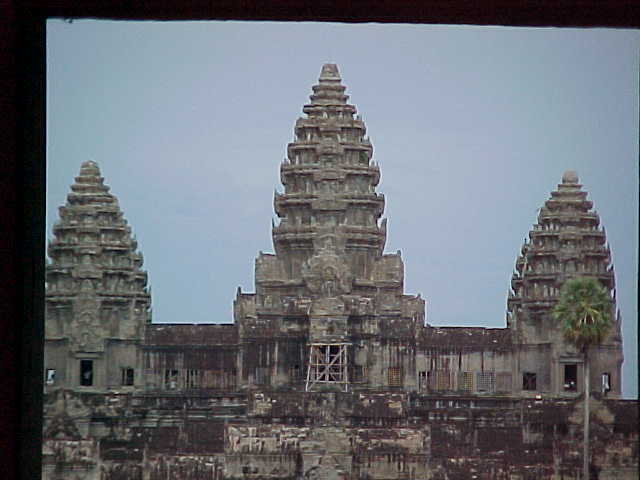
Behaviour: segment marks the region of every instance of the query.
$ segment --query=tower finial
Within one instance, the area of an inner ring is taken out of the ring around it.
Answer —
[[[567,170],[563,173],[562,178],[562,183],[565,184],[578,184],[579,180],[579,178],[577,172],[573,170]]]
[[[327,63],[323,65],[320,76],[320,81],[327,80],[340,81],[341,79],[338,68],[336,64]]]
[[[101,174],[99,166],[95,161],[91,160],[86,161],[82,162],[80,170],[80,176],[94,176],[99,177]]]

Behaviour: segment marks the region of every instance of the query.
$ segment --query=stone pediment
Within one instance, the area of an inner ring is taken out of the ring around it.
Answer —
[[[324,249],[305,262],[302,266],[302,275],[307,287],[311,293],[324,297],[336,297],[350,292],[352,288],[353,276],[351,273],[350,268],[343,256],[338,254],[334,250]]]

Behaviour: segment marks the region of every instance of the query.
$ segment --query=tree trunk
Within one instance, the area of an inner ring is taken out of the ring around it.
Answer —
[[[584,416],[583,439],[583,480],[589,480],[589,429],[590,423],[589,419],[590,413],[589,409],[590,391],[590,367],[586,346],[584,352],[584,369],[583,367],[584,375]]]

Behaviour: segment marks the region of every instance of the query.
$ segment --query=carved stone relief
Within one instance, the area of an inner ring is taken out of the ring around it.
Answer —
[[[102,352],[104,349],[104,339],[107,333],[102,327],[100,319],[100,302],[92,292],[91,281],[86,279],[83,283],[83,291],[76,300],[73,311],[77,312],[72,322],[71,335],[71,347],[73,351],[96,352]]]
[[[307,287],[311,292],[327,298],[336,297],[342,294],[349,293],[352,288],[353,277],[350,268],[343,255],[338,253],[338,239],[333,235],[323,235],[314,243],[317,253],[304,263],[301,269],[303,278],[306,283]]]

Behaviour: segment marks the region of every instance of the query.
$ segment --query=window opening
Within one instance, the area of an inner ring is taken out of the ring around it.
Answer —
[[[459,390],[464,391],[470,392],[474,390],[473,380],[473,372],[459,372],[459,384],[458,386]]]
[[[484,392],[494,392],[495,388],[495,376],[494,372],[477,372],[477,391]]]
[[[402,367],[388,367],[388,382],[389,386],[394,387],[401,387],[403,383],[402,380]]]
[[[56,371],[55,369],[49,368],[47,369],[46,370],[46,383],[47,385],[51,385],[55,383]]]
[[[201,387],[200,375],[200,371],[196,369],[188,369],[186,372],[186,389],[196,389]]]
[[[177,389],[178,383],[178,370],[174,369],[166,369],[165,372],[165,388],[171,390]]]
[[[577,391],[577,364],[565,364],[564,367],[564,391]]]
[[[93,386],[93,360],[80,360],[80,386]]]
[[[523,375],[523,385],[522,389],[525,390],[537,390],[537,374],[533,372],[524,372]]]
[[[611,382],[611,378],[610,373],[606,372],[602,374],[602,392],[605,394],[611,390],[610,384]]]
[[[126,386],[130,386],[134,385],[134,369],[132,368],[126,367],[121,369],[121,385]]]
[[[427,387],[427,372],[425,371],[419,371],[418,375],[419,383],[419,389],[424,391]]]

